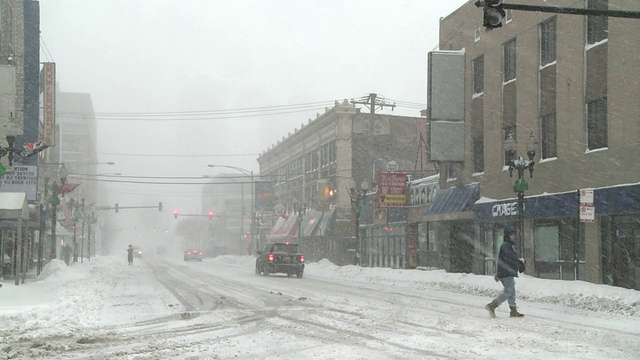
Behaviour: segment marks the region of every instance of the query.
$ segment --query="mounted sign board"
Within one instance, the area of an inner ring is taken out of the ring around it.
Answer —
[[[430,148],[429,157],[431,161],[448,161],[457,162],[464,161],[464,143],[465,137],[464,122],[433,121],[429,127],[429,140]]]
[[[38,174],[37,166],[33,166],[15,165],[12,170],[5,173],[4,176],[0,176],[0,192],[15,192],[26,193],[28,201],[36,201],[37,197],[37,187],[38,181],[37,172]]]
[[[465,53],[463,49],[460,51],[432,51],[428,53],[428,58],[427,101],[428,117],[430,121],[439,120],[454,120],[463,121],[465,116]]]
[[[595,207],[593,206],[581,205],[580,208],[580,222],[595,222]]]
[[[581,189],[579,190],[580,198],[580,204],[582,205],[586,205],[593,206],[594,204],[594,190],[592,189]]]
[[[400,206],[406,205],[407,173],[395,172],[397,173],[378,173],[378,185],[377,194],[379,201],[379,207]]]

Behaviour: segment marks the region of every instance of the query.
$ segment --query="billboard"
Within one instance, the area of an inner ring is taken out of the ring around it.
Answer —
[[[377,194],[379,201],[379,207],[383,207],[402,206],[406,205],[407,174],[402,172],[382,172],[378,174],[378,185]]]
[[[0,176],[0,192],[22,192],[27,194],[27,201],[37,201],[37,185],[38,181],[37,174],[37,166],[29,166],[15,165],[11,171],[7,171],[3,176]]]
[[[42,117],[44,133],[42,137],[43,142],[51,146],[55,146],[55,63],[44,63],[41,71],[42,101]]]

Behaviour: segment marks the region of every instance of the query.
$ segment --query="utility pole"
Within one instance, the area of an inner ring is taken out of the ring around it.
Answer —
[[[376,107],[382,109],[386,106],[387,107],[391,107],[393,111],[395,107],[395,103],[391,104],[383,97],[375,93],[370,93],[364,96],[358,100],[351,100],[351,104],[361,104],[367,106],[370,110],[370,114],[375,114]]]

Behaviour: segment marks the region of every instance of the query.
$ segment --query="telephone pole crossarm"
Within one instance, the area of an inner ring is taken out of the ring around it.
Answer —
[[[378,108],[382,109],[385,107],[389,107],[393,110],[395,109],[396,105],[389,102],[383,97],[375,93],[370,93],[357,100],[351,100],[351,104],[359,104],[367,106],[369,109],[371,114],[375,114],[375,110]]]

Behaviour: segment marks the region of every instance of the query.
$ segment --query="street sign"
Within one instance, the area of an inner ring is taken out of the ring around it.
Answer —
[[[593,206],[594,204],[594,190],[592,189],[581,189],[579,190],[580,196],[580,204],[583,205]]]
[[[580,208],[580,222],[595,222],[595,206],[581,205]]]

